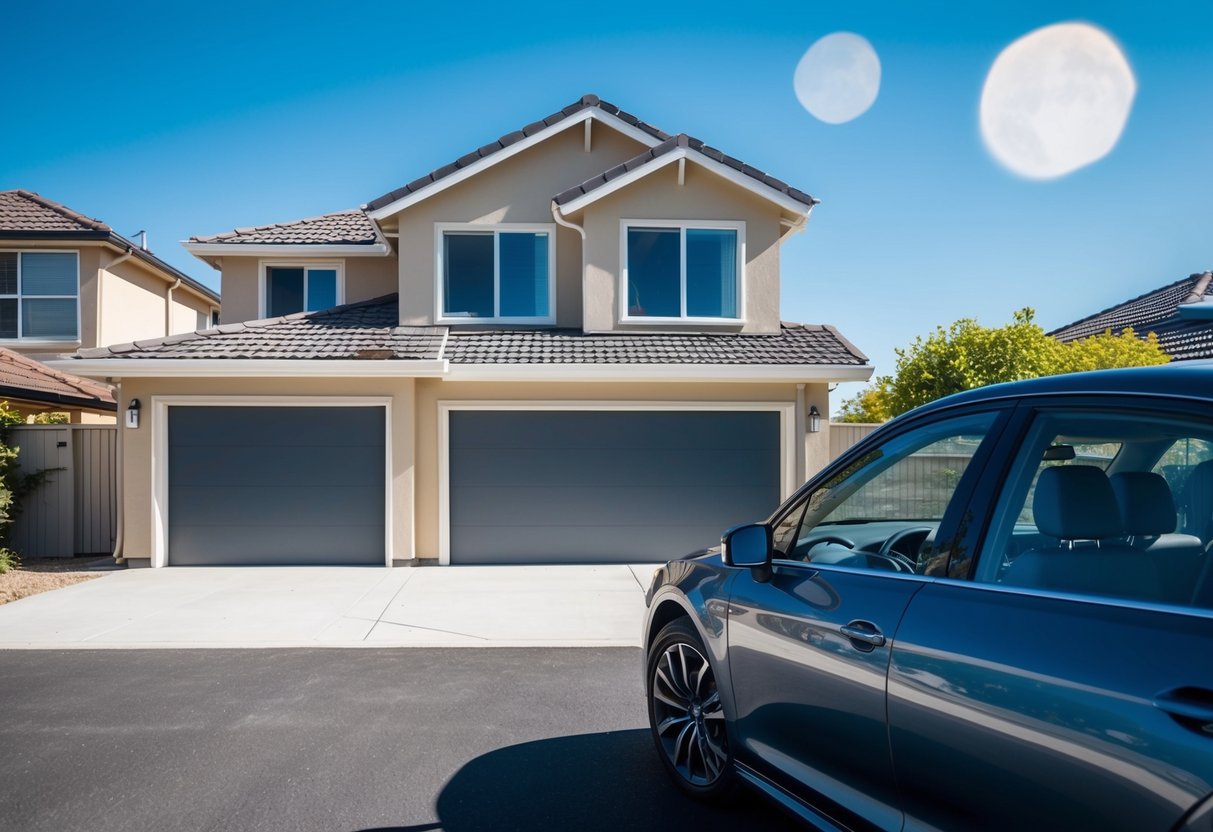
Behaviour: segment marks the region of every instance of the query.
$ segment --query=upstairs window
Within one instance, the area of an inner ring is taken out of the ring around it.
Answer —
[[[269,265],[265,266],[264,289],[264,317],[277,317],[302,312],[313,312],[331,308],[342,303],[342,284],[339,266],[333,264],[318,265]]]
[[[35,341],[75,341],[79,339],[79,268],[77,252],[25,251],[21,252],[0,252],[0,339],[19,339]]]
[[[439,224],[436,245],[438,256],[437,270],[439,319],[473,319],[481,321],[532,323],[554,323],[554,227],[512,225],[490,226],[463,224]]]
[[[623,276],[624,298],[622,316],[624,320],[696,321],[711,322],[740,320],[744,243],[744,224],[729,222],[675,222],[642,220],[625,221],[623,231]]]

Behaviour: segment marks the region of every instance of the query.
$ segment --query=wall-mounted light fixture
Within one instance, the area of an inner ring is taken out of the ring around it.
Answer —
[[[821,413],[815,405],[810,407],[808,415],[808,431],[814,433],[819,432],[821,427]]]
[[[137,429],[139,426],[139,418],[141,405],[139,399],[135,398],[130,401],[126,413],[126,420],[125,424],[127,428],[133,428]]]

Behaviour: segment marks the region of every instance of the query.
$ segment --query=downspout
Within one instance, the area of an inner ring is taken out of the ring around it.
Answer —
[[[113,556],[115,563],[123,566],[126,562],[124,555],[124,477],[123,464],[125,427],[122,420],[122,385],[121,380],[106,379],[115,385],[115,399],[119,409],[116,428],[115,493],[116,506],[115,527],[115,538]]]
[[[171,322],[172,298],[174,290],[180,286],[182,281],[179,277],[173,285],[169,286],[166,292],[165,329],[165,337],[171,336]]]
[[[795,486],[799,487],[806,479],[807,457],[807,450],[806,445],[807,437],[805,420],[806,416],[806,404],[805,383],[797,383],[796,388],[795,433],[797,440],[797,445],[795,457]]]
[[[554,221],[559,225],[576,231],[580,235],[581,241],[581,286],[583,307],[582,312],[582,328],[584,329],[585,314],[584,316],[586,268],[587,252],[585,243],[587,236],[585,229],[563,218],[557,204],[554,199],[551,203],[551,211]],[[554,318],[557,314],[557,310],[552,310]]]
[[[99,267],[97,274],[95,327],[95,346],[101,346],[105,344],[102,338],[102,313],[103,305],[102,301],[103,273],[129,259],[133,254],[134,249],[128,246],[125,252],[114,259],[107,264]]]

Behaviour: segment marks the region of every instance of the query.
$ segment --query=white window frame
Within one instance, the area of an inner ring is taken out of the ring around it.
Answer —
[[[20,343],[28,345],[45,344],[51,345],[78,344],[81,340],[80,260],[79,251],[74,249],[50,249],[38,248],[28,249],[2,248],[0,253],[17,253],[17,290],[15,294],[0,295],[0,299],[15,299],[17,303],[17,338],[0,338],[0,343]],[[75,294],[71,296],[65,295],[27,295],[22,292],[22,254],[72,254],[75,259]],[[23,335],[23,300],[51,299],[62,300],[70,298],[76,301],[76,310],[75,335],[59,338],[42,336],[35,338],[28,338]]]
[[[746,256],[745,221],[637,219],[620,219],[620,276],[618,290],[618,314],[620,323],[709,325],[716,324],[744,324],[746,319],[745,299],[746,295],[746,276],[745,272]],[[680,315],[676,317],[636,316],[628,314],[628,232],[629,228],[671,228],[680,229]],[[724,230],[734,230],[737,234],[737,317],[691,317],[686,314],[687,288],[686,233],[687,229]]]
[[[304,307],[302,311],[306,311],[308,294],[307,287],[309,270],[336,270],[336,305],[345,304],[345,286],[344,261],[260,260],[259,265],[259,278],[258,315],[260,319],[268,317],[267,301],[268,297],[268,273],[270,268],[304,268]]]
[[[441,324],[509,323],[525,324],[555,324],[556,317],[556,225],[552,223],[499,223],[495,224],[479,223],[441,222],[435,223],[434,240],[435,264],[435,322]],[[444,235],[448,232],[468,232],[493,233],[494,243],[494,317],[479,317],[447,314],[444,310]],[[501,232],[536,233],[548,234],[548,315],[540,317],[500,317],[500,264],[499,241]]]

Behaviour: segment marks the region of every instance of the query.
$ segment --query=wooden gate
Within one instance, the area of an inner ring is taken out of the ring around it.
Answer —
[[[18,465],[25,472],[53,469],[42,484],[24,499],[12,532],[12,547],[26,557],[70,557],[77,554],[110,554],[113,550],[116,522],[116,425],[45,425],[12,428],[9,441],[19,448]]]

